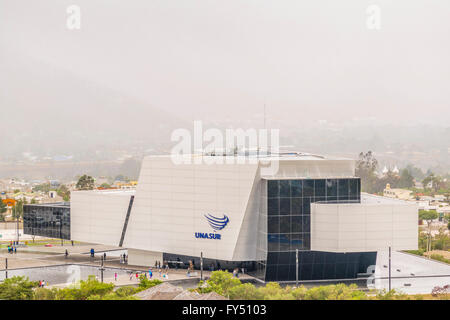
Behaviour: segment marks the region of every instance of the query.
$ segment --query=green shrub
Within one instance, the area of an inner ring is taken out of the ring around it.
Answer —
[[[425,252],[425,249],[421,249],[417,250],[410,250],[404,251],[411,254],[420,255],[418,256],[423,256]]]
[[[262,295],[254,285],[249,283],[245,283],[231,288],[228,290],[228,294],[230,299],[243,300],[258,300],[263,298],[263,296]]]
[[[34,288],[38,287],[38,282],[34,281],[29,281],[28,277],[16,276],[11,278],[5,279],[0,285],[0,299],[7,300],[32,300],[34,292],[33,291]]]
[[[450,260],[445,258],[443,255],[437,254],[432,254],[430,257],[431,259],[439,261],[450,264]]]
[[[139,277],[140,282],[138,287],[138,291],[142,291],[152,287],[160,284],[164,282],[163,281],[156,279],[151,280],[147,279],[146,275],[142,274]]]

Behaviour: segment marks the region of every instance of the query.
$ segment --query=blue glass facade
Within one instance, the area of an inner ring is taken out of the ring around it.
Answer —
[[[360,202],[360,178],[346,178],[344,179],[306,179],[284,180],[268,180],[263,183],[262,201],[267,204],[261,215],[263,219],[267,219],[267,228],[261,228],[259,238],[266,238],[267,242],[260,242],[258,246],[259,256],[266,256],[266,260],[259,261],[256,276],[265,281],[296,281],[296,274],[295,251],[299,249],[299,280],[312,280],[333,279],[356,278],[358,273],[365,273],[369,265],[376,264],[376,252],[356,253],[338,253],[310,251],[311,237],[311,203],[320,201],[331,202]]]
[[[36,204],[24,205],[23,220],[24,218],[24,233],[26,234],[61,239],[70,240],[70,203],[53,203],[51,204]]]

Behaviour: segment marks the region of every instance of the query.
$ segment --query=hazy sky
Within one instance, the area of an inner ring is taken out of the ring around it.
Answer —
[[[22,80],[37,71],[51,89],[53,82],[64,82],[65,77],[86,81],[94,88],[103,88],[188,120],[241,120],[261,112],[266,101],[268,117],[290,123],[324,119],[337,122],[342,119],[375,117],[380,121],[415,123],[435,121],[444,125],[450,123],[450,0],[349,0],[345,1],[327,0],[270,0],[230,0],[224,1],[200,0],[69,0],[0,0],[0,89],[13,78],[8,91],[2,93],[5,102],[17,94],[27,104],[27,90],[33,90],[34,84]],[[66,8],[73,3],[81,8],[81,30],[71,30],[66,27]],[[381,13],[381,30],[370,30],[366,27],[367,7],[372,4],[380,5]],[[25,117],[38,113],[45,103],[36,94]],[[56,89],[53,93],[63,109],[67,100],[77,101],[78,97],[60,94]],[[44,77],[47,71],[64,73],[64,78]],[[0,106],[3,115],[8,106],[4,104]],[[76,90],[78,96],[84,91]]]

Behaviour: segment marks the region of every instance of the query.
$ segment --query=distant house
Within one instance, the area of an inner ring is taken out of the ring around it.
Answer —
[[[409,200],[413,199],[413,192],[409,190],[405,189],[395,188],[391,188],[389,183],[388,185],[387,183],[386,187],[383,192],[383,196],[387,197],[394,198],[402,200]]]

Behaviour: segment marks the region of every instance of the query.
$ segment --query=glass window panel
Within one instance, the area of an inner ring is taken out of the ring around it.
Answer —
[[[291,199],[289,198],[280,198],[280,215],[288,215],[290,214],[291,204]]]
[[[268,215],[279,215],[279,199],[275,198],[269,198],[268,201]]]
[[[327,179],[326,182],[326,196],[329,197],[337,197],[337,179]]]
[[[304,233],[303,236],[304,245],[304,249],[310,250],[310,233]]]
[[[290,250],[297,250],[295,249],[302,250],[303,248],[303,239],[302,234],[291,234],[290,236],[291,242],[291,246]]]
[[[315,263],[314,265],[313,263],[313,267],[312,278],[315,279],[323,279],[324,270],[324,266],[323,264],[319,264]]]
[[[305,198],[303,198],[303,214],[306,215],[310,215],[310,200]]]
[[[268,250],[271,251],[279,251],[279,241],[280,243],[279,235],[271,234],[269,234],[268,237]]]
[[[291,183],[291,196],[294,197],[301,197],[303,196],[302,191],[302,180],[292,180]]]
[[[303,228],[303,232],[310,232],[311,225],[310,224],[311,219],[310,218],[312,217],[308,216],[303,216],[302,218]]]
[[[282,216],[284,217],[280,217],[280,233],[290,233],[290,221],[291,217],[289,216]]]
[[[314,195],[314,180],[304,180],[303,183],[303,197],[313,197]]]
[[[279,265],[277,268],[277,275],[278,281],[289,281],[290,279],[289,271],[290,269],[288,265]]]
[[[279,197],[279,181],[277,180],[269,180],[268,183],[268,197],[271,198],[275,198]]]
[[[302,198],[291,198],[291,214],[294,215],[301,215],[303,212],[303,207],[302,209],[303,203]]]
[[[326,193],[326,184],[324,179],[316,179],[314,185],[314,197],[325,197]]]
[[[348,199],[349,191],[349,183],[348,179],[339,179],[338,182],[338,198],[343,200],[347,200]]]
[[[279,233],[280,231],[280,226],[279,217],[277,216],[273,217],[268,217],[268,233]]]
[[[298,233],[302,232],[302,217],[300,216],[292,216],[291,219],[291,232],[294,233]]]
[[[349,187],[350,199],[357,199],[358,193],[358,179],[350,179],[349,182]]]
[[[338,263],[336,266],[336,278],[340,279],[344,279],[346,276],[346,264],[342,263]]]
[[[324,279],[334,279],[336,276],[336,265],[334,264],[325,264],[324,267],[324,273],[323,275]]]
[[[280,239],[280,246],[279,250],[282,251],[286,251],[290,250],[290,239],[289,234],[281,234],[279,235]]]
[[[290,180],[280,180],[280,197],[290,197]]]
[[[300,265],[300,276],[302,280],[312,280],[312,264],[302,264],[304,265]]]

